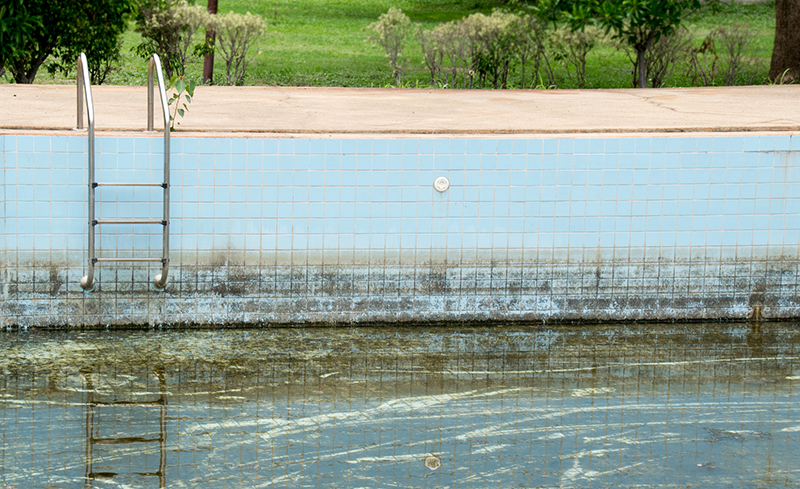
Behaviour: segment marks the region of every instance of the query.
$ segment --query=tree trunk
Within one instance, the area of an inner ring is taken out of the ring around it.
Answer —
[[[14,60],[7,68],[11,73],[16,83],[21,84],[32,84],[37,74],[38,70],[43,64],[52,50],[52,46],[45,50],[41,50],[27,58]]]
[[[203,78],[203,83],[213,84],[213,77],[214,55],[213,51],[206,54],[204,59]],[[208,29],[206,31],[206,46],[213,46],[215,39],[215,31]],[[208,0],[208,4],[207,9],[210,14],[217,14],[218,6],[218,0]]]
[[[637,55],[638,87],[641,88],[647,88],[647,72],[645,58],[646,51],[644,49],[638,50],[637,48]]]
[[[800,80],[800,3],[796,0],[776,0],[775,6],[776,12],[776,25],[773,51],[769,75],[770,80],[776,83],[785,83]]]

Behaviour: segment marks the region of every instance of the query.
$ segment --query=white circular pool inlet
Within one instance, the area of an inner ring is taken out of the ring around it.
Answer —
[[[449,189],[450,183],[447,177],[442,176],[437,178],[434,182],[434,187],[438,192],[442,193]]]

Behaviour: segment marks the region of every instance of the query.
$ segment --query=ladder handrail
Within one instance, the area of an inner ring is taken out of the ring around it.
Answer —
[[[160,57],[155,52],[149,60],[148,69],[148,112],[147,131],[153,131],[154,107],[153,92],[154,86],[153,73],[155,69],[158,80],[164,126],[164,173],[163,182],[164,186],[163,213],[164,226],[163,230],[162,273],[155,277],[154,284],[156,288],[164,288],[167,282],[169,267],[169,198],[170,176],[170,128],[169,124],[170,116]]]
[[[77,129],[83,129],[83,108],[84,98],[87,107],[88,129],[88,164],[89,174],[87,183],[90,189],[88,207],[89,218],[88,243],[90,252],[88,273],[81,280],[81,287],[87,291],[94,286],[94,242],[95,236],[94,227],[90,224],[95,218],[94,192],[91,190],[95,172],[95,125],[92,93],[87,60],[84,53],[80,53],[77,68]]]
[[[77,121],[76,130],[81,130],[85,129],[83,125],[83,105],[85,96],[87,107],[87,115],[91,132],[94,127],[94,118],[93,103],[90,79],[88,71],[88,65],[85,54],[81,53],[77,63]]]
[[[159,87],[159,93],[161,100],[165,129],[168,131],[170,115],[169,114],[165,83],[164,82],[160,58],[155,52],[149,60],[148,69],[148,110],[147,131],[154,131],[154,99],[153,95],[154,87],[154,67],[157,75]],[[168,132],[166,137],[168,138]]]

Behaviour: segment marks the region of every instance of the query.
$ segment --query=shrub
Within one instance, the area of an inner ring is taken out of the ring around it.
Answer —
[[[547,51],[547,43],[544,23],[530,15],[520,15],[497,11],[488,16],[480,13],[474,14],[460,20],[440,24],[431,30],[418,29],[417,33],[425,65],[429,72],[431,85],[438,85],[447,88],[466,88],[483,87],[504,88],[508,86],[510,73],[519,62],[523,87],[527,85],[526,67],[533,62],[532,79],[536,80],[541,69],[545,70],[552,86],[554,77]]]
[[[726,85],[735,85],[741,82],[748,84],[753,83],[759,72],[765,70],[764,66],[759,67],[757,62],[752,61],[756,58],[751,53],[755,37],[747,26],[738,24],[717,29],[717,36],[719,48],[724,57],[723,69],[724,81]],[[745,75],[746,68],[754,64],[756,69]]]
[[[480,13],[472,15],[465,20],[471,24],[470,31],[473,43],[472,58],[472,68],[479,78],[481,86],[490,81],[494,89],[507,87],[508,74],[515,54],[514,34],[510,26],[518,21],[518,15],[496,11],[489,16]]]
[[[734,85],[742,83],[747,84],[753,83],[758,76],[763,75],[766,68],[763,62],[759,62],[750,52],[753,46],[754,34],[744,25],[732,25],[712,30],[699,47],[688,48],[687,53],[689,72],[693,85],[701,85],[708,86],[717,84]]]
[[[443,61],[443,52],[440,46],[436,29],[430,30],[424,30],[418,25],[416,31],[420,45],[424,63],[430,75],[430,85],[434,86],[438,75],[441,73]]]
[[[411,28],[411,21],[401,10],[391,6],[388,12],[381,15],[377,21],[370,24],[367,29],[374,32],[369,35],[369,39],[382,47],[386,55],[389,59],[396,85],[399,86],[402,76],[402,69],[401,60],[403,49]]]
[[[139,5],[136,30],[141,34],[144,40],[136,49],[137,53],[145,59],[149,58],[154,52],[159,54],[164,64],[163,68],[167,77],[171,78],[174,74],[180,77],[184,76],[190,47],[195,33],[209,23],[209,15],[204,7],[196,5],[188,5],[185,0],[141,0]]]
[[[435,28],[433,33],[443,60],[441,75],[444,79],[444,86],[453,88],[457,87],[460,77],[464,86],[469,82],[470,89],[474,72],[471,71],[471,61],[472,45],[471,36],[469,31],[470,27],[464,20],[441,24]]]
[[[419,31],[420,44],[423,50],[423,57],[431,75],[431,80],[438,79],[442,86],[453,88],[460,87],[473,88],[476,84],[481,87],[488,84],[495,88],[506,87],[510,70],[519,53],[518,46],[523,20],[515,14],[496,12],[489,16],[480,13],[474,14],[460,20],[441,24],[430,31]],[[527,60],[531,54],[526,51]]]
[[[526,88],[526,68],[531,61],[534,65],[531,78],[534,84],[539,77],[541,68],[546,72],[550,86],[555,84],[553,69],[550,63],[547,47],[548,42],[546,24],[536,17],[528,14],[519,16],[510,26],[514,35],[515,53],[520,63],[521,73],[521,87]]]
[[[570,72],[579,88],[585,88],[586,80],[585,76],[586,70],[586,59],[588,54],[594,47],[597,43],[602,41],[605,37],[602,30],[595,26],[587,25],[583,29],[573,30],[572,28],[565,26],[554,31],[551,42],[553,47],[554,55],[554,60],[563,61]]]
[[[230,12],[226,14],[213,16],[210,25],[216,34],[215,50],[220,53],[226,64],[227,85],[240,85],[245,74],[248,62],[247,54],[250,47],[266,31],[266,23],[262,17],[250,13],[240,14]]]
[[[716,39],[718,35],[716,29],[708,35],[699,47],[689,48],[688,53],[689,72],[693,85],[709,86],[713,85],[718,74],[718,65],[719,57],[716,47]]]
[[[689,43],[687,32],[685,28],[679,28],[669,35],[662,36],[648,51],[645,56],[646,71],[652,88],[659,88],[664,86],[670,78],[675,67],[684,59],[687,47]]]

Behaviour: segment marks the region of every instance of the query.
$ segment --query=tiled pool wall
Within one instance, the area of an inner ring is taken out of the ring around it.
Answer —
[[[78,282],[87,269],[87,143],[85,135],[0,135],[3,158],[2,262],[2,321],[5,326],[172,324],[279,324],[536,320],[653,320],[749,317],[756,309],[764,318],[799,317],[798,274],[800,235],[800,136],[787,134],[552,137],[233,138],[172,137],[170,282],[163,292],[151,285],[159,266],[99,263],[94,291],[84,292]],[[161,182],[163,139],[134,134],[129,137],[97,137],[98,181]],[[97,192],[99,218],[161,218],[161,190],[141,187],[100,187]],[[97,241],[99,257],[160,256],[160,226],[121,225],[99,229]],[[450,188],[440,194],[432,184],[440,175],[449,178]]]

